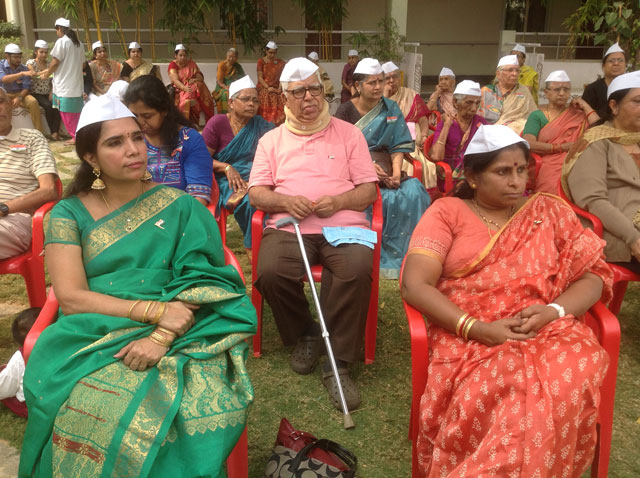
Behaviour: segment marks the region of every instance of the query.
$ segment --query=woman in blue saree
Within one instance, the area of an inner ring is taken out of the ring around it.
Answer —
[[[402,171],[403,154],[413,152],[415,148],[403,115],[397,103],[382,96],[384,83],[383,71],[378,60],[367,58],[360,61],[354,75],[354,84],[358,93],[353,99],[340,105],[335,114],[337,118],[350,122],[359,128],[365,136],[378,174],[383,206],[383,230],[380,272],[382,278],[397,279],[403,259],[406,253],[412,232],[430,203],[430,197],[419,179],[405,177]]]
[[[257,89],[248,75],[229,84],[229,113],[216,115],[207,122],[202,134],[207,147],[213,158],[213,169],[220,193],[218,207],[224,207],[233,213],[244,235],[244,244],[247,249],[251,249],[251,220],[255,209],[250,206],[248,194],[248,180],[259,139],[267,132],[276,126],[256,115],[259,104]]]
[[[34,347],[23,381],[30,416],[25,435],[19,477],[222,477],[222,465],[245,427],[248,407],[254,395],[245,367],[247,347],[245,340],[255,332],[256,318],[238,273],[230,266],[225,266],[218,229],[209,212],[190,196],[177,189],[140,181],[146,168],[146,148],[143,135],[129,110],[107,94],[88,103],[82,111],[76,139],[77,153],[83,160],[65,198],[53,210],[47,224],[46,251],[48,269],[62,310],[56,323],[45,329]]]

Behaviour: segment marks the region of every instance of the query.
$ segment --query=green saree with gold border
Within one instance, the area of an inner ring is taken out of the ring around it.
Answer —
[[[165,301],[178,300],[201,305],[195,314],[195,324],[186,334],[176,339],[165,356],[156,365],[142,372],[132,371],[112,356],[128,343],[151,334],[153,326],[124,318],[91,313],[62,315],[41,334],[29,361],[23,381],[29,414],[20,463],[19,477],[223,477],[223,464],[245,427],[248,408],[253,399],[253,389],[244,365],[249,351],[245,340],[255,332],[257,318],[237,271],[231,266],[225,266],[221,241],[215,220],[201,204],[177,189],[157,185],[130,203],[95,222],[76,196],[59,202],[48,218],[46,243],[80,245],[90,290],[119,298]]]

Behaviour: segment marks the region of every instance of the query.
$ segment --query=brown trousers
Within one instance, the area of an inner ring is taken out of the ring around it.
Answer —
[[[330,337],[335,358],[348,362],[360,361],[371,288],[372,250],[365,246],[356,244],[345,244],[335,247],[330,245],[321,234],[304,234],[303,240],[310,265],[321,264],[323,268],[320,296],[320,303]],[[302,280],[306,274],[296,234],[269,228],[264,231],[258,258],[257,279],[254,284],[271,307],[284,346],[295,345],[301,336],[314,329],[314,322],[304,290]]]

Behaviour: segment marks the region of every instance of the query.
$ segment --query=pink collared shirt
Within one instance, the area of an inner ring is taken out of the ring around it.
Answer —
[[[249,187],[260,186],[271,186],[275,192],[293,196],[300,195],[314,201],[323,196],[334,196],[352,190],[358,185],[366,183],[377,182],[378,178],[364,136],[358,128],[349,123],[332,117],[330,123],[324,130],[309,136],[303,136],[292,133],[283,125],[265,134],[259,141],[249,180]],[[302,234],[322,234],[322,227],[351,226],[368,228],[370,225],[363,211],[342,210],[327,218],[322,218],[312,214],[299,223]],[[277,220],[288,215],[287,213],[276,213],[269,216],[266,227],[274,227]],[[293,232],[293,227],[289,226],[283,229]]]

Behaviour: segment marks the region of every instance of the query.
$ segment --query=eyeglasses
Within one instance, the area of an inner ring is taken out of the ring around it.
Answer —
[[[250,102],[256,104],[260,101],[259,100],[257,97],[244,96],[242,97],[237,97],[236,99],[244,103],[248,103]]]
[[[606,63],[611,64],[620,63],[624,63],[627,61],[623,58],[611,58],[606,60]]]
[[[518,68],[504,68],[500,71],[502,71],[508,74],[518,74],[520,73],[520,69]]]
[[[301,99],[305,97],[308,90],[311,95],[312,96],[316,97],[323,93],[323,86],[319,85],[314,85],[307,88],[303,87],[292,90],[286,90],[286,92],[292,94],[293,97],[297,99]]]
[[[557,88],[549,88],[549,92],[550,91],[554,93],[570,93],[571,89],[567,87],[561,87]]]

